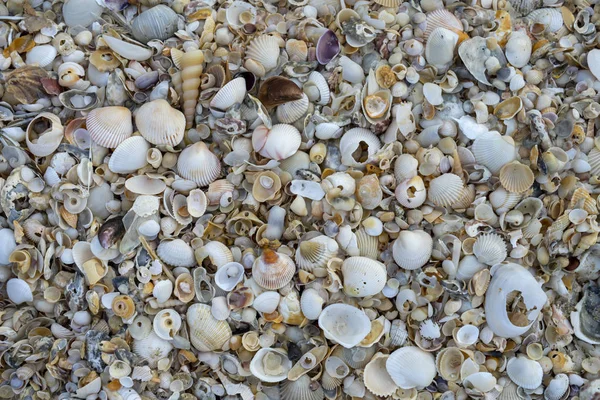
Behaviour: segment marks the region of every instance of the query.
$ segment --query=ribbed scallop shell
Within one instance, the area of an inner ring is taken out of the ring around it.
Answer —
[[[436,375],[436,369],[434,357],[429,353],[422,350],[417,347],[408,346],[399,349],[391,353],[386,363],[387,372],[395,383],[402,389],[423,388],[428,386],[432,382]]]
[[[365,368],[363,377],[365,386],[369,391],[377,396],[390,396],[399,388],[390,376],[386,368],[386,363],[390,355],[378,354],[369,362]]]
[[[221,88],[213,98],[210,103],[210,107],[221,111],[225,111],[235,104],[240,103],[244,100],[247,92],[245,79],[242,77],[234,79]]]
[[[508,362],[506,369],[508,376],[514,383],[523,388],[532,390],[537,388],[541,384],[544,373],[541,365],[536,361],[529,359],[526,357],[521,356],[519,357],[511,358]]]
[[[186,130],[193,126],[201,81],[200,77],[202,73],[203,69],[204,56],[202,50],[194,50],[184,54],[181,58],[182,99],[182,106],[186,121]]]
[[[130,110],[124,107],[114,106],[98,108],[89,112],[86,118],[86,126],[92,140],[103,147],[110,148],[115,148],[126,139],[132,135],[133,131],[132,116]]]
[[[374,0],[374,2],[381,5],[385,7],[394,8],[398,7],[401,3],[401,0]]]
[[[379,138],[369,130],[364,128],[353,128],[348,131],[341,137],[339,146],[342,156],[342,163],[347,166],[356,167],[360,167],[367,163],[374,154],[381,148],[381,144]],[[362,157],[366,160],[356,160],[353,155],[356,150],[363,145],[367,145],[367,154]]]
[[[365,257],[356,256],[347,258],[343,263],[341,268],[343,277],[344,291],[349,297],[362,297],[375,295],[381,291],[387,282],[387,271],[385,265],[373,259]]]
[[[211,306],[204,304],[193,304],[188,309],[186,315],[187,324],[190,330],[189,337],[192,344],[196,349],[203,352],[219,350],[228,342],[232,335],[231,329],[228,322],[216,320],[211,313]]]
[[[200,186],[206,186],[217,179],[221,172],[221,166],[219,160],[216,155],[212,153],[206,145],[202,142],[198,142],[183,150],[180,154],[177,163],[177,171],[183,178],[193,181]]]
[[[359,250],[359,255],[365,257],[375,260],[378,258],[379,252],[379,242],[377,237],[367,234],[364,229],[360,228],[356,232],[357,245]]]
[[[427,40],[425,50],[425,56],[428,63],[437,67],[441,68],[451,63],[454,57],[454,53],[455,47],[458,42],[459,38],[458,34],[442,27],[439,27],[432,31]]]
[[[277,290],[288,284],[292,279],[296,271],[296,267],[292,259],[286,255],[266,249],[263,254],[254,261],[252,269],[252,274],[253,278],[258,285],[269,290]]]
[[[506,189],[500,187],[491,193],[490,192],[489,199],[491,204],[495,211],[499,214],[507,211],[511,209],[518,204],[522,197],[522,194],[508,192]]]
[[[594,147],[588,154],[587,159],[588,162],[591,168],[590,173],[594,176],[600,176],[600,150]]]
[[[503,166],[515,160],[517,155],[514,141],[511,137],[503,136],[496,132],[491,132],[490,134],[482,135],[476,139],[471,147],[471,150],[477,162],[482,165],[488,168],[492,174],[497,174]]]
[[[495,233],[491,233],[487,234],[485,233],[479,236],[473,246],[473,252],[479,262],[489,265],[493,265],[501,262],[505,260],[507,256],[507,250],[506,245],[501,236]]]
[[[156,251],[161,260],[166,264],[177,267],[190,267],[195,265],[196,263],[193,250],[187,243],[180,239],[177,239],[169,241],[161,241]]]
[[[334,377],[330,375],[327,371],[324,371],[322,375],[321,382],[321,384],[324,390],[328,391],[333,390],[337,388],[342,385],[342,380]]]
[[[394,174],[396,178],[398,184],[417,175],[418,164],[418,160],[413,156],[409,154],[401,154],[396,160],[394,166]]]
[[[320,235],[312,239],[300,242],[297,250],[295,254],[295,259],[296,263],[299,268],[310,272],[315,268],[324,268],[329,260],[337,254],[339,247],[335,240],[324,235]]]
[[[556,375],[550,382],[547,386],[544,392],[544,400],[560,400],[565,394],[569,388],[569,378],[567,374],[562,373]]]
[[[303,94],[301,99],[293,101],[288,102],[277,107],[276,113],[278,121],[284,123],[292,123],[298,120],[305,115],[309,108],[309,100],[305,93]]]
[[[142,136],[149,142],[155,145],[168,145],[174,147],[182,141],[186,125],[185,114],[174,108],[165,100],[157,99],[141,106],[138,110],[135,117],[136,125]]]
[[[269,129],[263,125],[258,127],[253,131],[252,138],[252,145],[255,151],[264,157],[276,160],[283,160],[295,154],[300,146],[301,142],[300,132],[294,126],[286,124],[278,124]]]
[[[451,173],[447,173],[433,179],[430,183],[427,193],[427,199],[436,205],[436,206],[445,207],[451,206],[458,201],[463,193],[464,185],[462,179],[457,175]]]
[[[122,174],[132,173],[148,164],[146,156],[148,150],[151,146],[142,136],[135,136],[127,139],[120,144],[114,151],[109,160],[108,167],[112,172]]]
[[[533,184],[535,179],[535,175],[527,165],[514,161],[514,162],[507,164],[500,170],[499,179],[503,187],[510,192],[515,193],[522,193],[529,189]]]
[[[421,230],[417,230],[413,231],[401,231],[398,237],[393,244],[393,257],[396,263],[401,267],[408,270],[414,270],[419,268],[426,264],[431,256],[433,245],[433,241],[430,235]]]
[[[313,84],[318,90],[320,94],[320,98],[316,103],[320,105],[324,105],[328,104],[331,99],[330,89],[327,81],[322,74],[316,71],[314,71],[309,75],[308,80],[305,84]]]
[[[281,400],[324,400],[324,395],[323,390],[320,384],[316,381],[312,381],[308,375],[302,375],[300,378],[294,381],[286,380],[280,383],[279,395]]]
[[[160,338],[152,331],[146,338],[139,340],[134,340],[132,348],[133,352],[140,357],[148,362],[148,365],[152,368],[156,368],[158,361],[167,357],[173,348],[172,344],[170,342]]]
[[[424,39],[427,40],[432,32],[436,29],[440,27],[447,29],[454,32],[463,32],[463,27],[462,22],[451,12],[445,9],[439,9],[427,13],[426,20],[426,28],[424,32]]]
[[[559,8],[542,8],[534,10],[525,17],[530,21],[534,23],[538,23],[546,26],[547,31],[552,32],[557,32],[563,25],[563,16]]]
[[[264,68],[266,72],[267,72],[273,69],[277,66],[279,55],[279,42],[275,37],[266,35],[261,35],[252,40],[246,51],[246,57],[254,60],[260,63]]]

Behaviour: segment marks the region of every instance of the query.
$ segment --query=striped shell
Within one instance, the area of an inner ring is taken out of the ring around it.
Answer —
[[[286,124],[277,124],[270,129],[263,125],[256,128],[252,134],[252,145],[254,150],[264,157],[276,160],[283,160],[295,154],[300,146],[301,142],[300,132],[294,126]]]
[[[431,255],[433,247],[433,240],[429,234],[421,230],[417,230],[413,231],[401,231],[398,237],[393,244],[393,257],[396,263],[401,267],[407,270],[414,270],[419,268],[427,263]]]
[[[296,263],[299,268],[310,272],[315,268],[324,268],[329,260],[337,254],[339,247],[335,240],[324,235],[321,235],[314,238],[300,242],[297,250],[295,254]]]
[[[462,179],[457,175],[450,173],[446,173],[434,178],[430,183],[427,193],[427,199],[437,206],[444,207],[449,207],[458,201],[463,193],[464,185]]]
[[[526,357],[521,356],[519,357],[511,358],[508,362],[506,369],[508,376],[514,383],[523,388],[532,390],[541,385],[544,373],[541,365],[537,361],[531,360]]]
[[[557,32],[563,25],[563,16],[559,8],[542,8],[534,10],[525,17],[530,21],[534,23],[538,23],[546,26],[547,31],[552,32]]]
[[[341,268],[344,282],[344,292],[351,297],[363,297],[375,295],[381,291],[385,285],[387,280],[387,271],[385,265],[373,259],[365,257],[348,257],[343,263]]]
[[[501,236],[495,233],[490,233],[488,234],[484,233],[479,236],[473,246],[473,252],[479,262],[489,265],[493,265],[501,262],[505,260],[507,256],[507,252],[506,245]]]
[[[436,375],[436,370],[435,361],[433,355],[422,350],[417,347],[410,346],[403,347],[391,353],[386,363],[387,371],[394,382],[402,389],[423,388],[431,384]]]
[[[367,129],[363,128],[353,128],[345,133],[340,140],[339,146],[342,156],[341,160],[344,165],[354,167],[360,167],[365,165],[377,151],[381,148],[381,144],[377,136]],[[363,154],[356,154],[357,150],[361,148],[366,147],[366,154],[364,154],[365,149],[359,152]]]
[[[86,118],[86,126],[92,140],[101,146],[108,148],[115,148],[125,140],[131,136],[133,132],[132,116],[130,110],[124,107],[114,106],[95,109],[89,112]]]
[[[514,141],[510,136],[503,136],[496,132],[491,132],[488,134],[482,135],[477,138],[472,145],[471,150],[477,162],[482,165],[488,168],[492,174],[498,174],[501,168],[508,163],[513,161],[517,158],[516,147]]]
[[[443,27],[439,27],[432,31],[426,43],[425,52],[425,56],[428,63],[435,66],[440,69],[445,67],[453,61],[455,47],[458,42],[459,38],[458,34]]]
[[[256,259],[253,264],[252,273],[253,278],[258,285],[268,290],[277,290],[288,284],[292,279],[296,271],[296,267],[293,261],[289,256],[266,249],[261,256]]]
[[[186,125],[186,122],[184,114],[170,105],[166,100],[158,99],[153,101],[146,103],[139,108],[135,117],[136,125],[142,136],[149,142],[155,145],[166,145],[174,147],[182,141]]]
[[[246,51],[246,57],[251,59],[261,64],[265,71],[267,72],[273,69],[277,66],[279,55],[279,42],[277,38],[267,35],[263,35],[257,37],[251,41]]]
[[[200,186],[206,186],[217,179],[221,172],[221,166],[218,158],[209,149],[203,142],[198,142],[183,150],[179,156],[177,163],[177,171],[183,178],[193,181]]]
[[[512,193],[522,193],[529,189],[533,185],[535,178],[533,171],[527,165],[519,163],[517,160],[504,166],[500,171],[499,177],[502,185],[505,189]]]
[[[463,33],[463,25],[461,21],[451,12],[445,9],[439,9],[427,13],[426,20],[426,28],[424,32],[424,39],[427,40],[434,30],[441,27],[449,30],[456,33]]]
[[[193,304],[188,309],[186,315],[187,324],[189,327],[189,337],[192,344],[196,349],[203,352],[219,350],[228,342],[232,335],[231,329],[228,322],[216,320],[211,313],[211,306],[204,304]]]
[[[117,147],[109,159],[108,168],[115,173],[125,174],[132,173],[139,169],[148,165],[146,155],[151,146],[142,136],[135,136],[127,139],[117,146]]]
[[[284,104],[278,106],[276,112],[277,118],[279,122],[290,124],[300,119],[305,115],[309,108],[309,100],[306,94],[303,94],[301,99],[293,101],[288,102]]]
[[[156,249],[157,254],[163,262],[169,265],[177,267],[190,267],[195,265],[196,263],[193,250],[187,243],[180,239],[175,239],[170,241],[162,241]]]

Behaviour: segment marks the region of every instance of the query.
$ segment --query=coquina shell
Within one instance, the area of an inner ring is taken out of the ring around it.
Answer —
[[[153,101],[146,103],[137,110],[135,118],[136,125],[142,136],[149,142],[155,145],[167,145],[173,147],[180,143],[183,138],[186,125],[186,122],[184,114],[170,105],[166,100],[158,99]]]
[[[211,313],[211,306],[204,304],[193,304],[188,309],[186,315],[187,323],[189,327],[189,337],[192,344],[196,349],[203,352],[219,350],[228,342],[232,335],[232,331],[227,322],[223,321],[219,321],[214,318]]]
[[[433,241],[430,235],[421,230],[417,230],[413,231],[401,231],[398,237],[393,244],[393,257],[396,263],[401,267],[408,270],[414,270],[419,268],[426,264],[431,256],[433,245]]]
[[[479,262],[489,265],[493,265],[501,262],[505,260],[507,256],[507,252],[506,245],[501,236],[495,233],[490,233],[488,234],[484,233],[479,236],[473,247],[473,252]]]
[[[297,250],[295,254],[296,263],[299,268],[310,272],[315,268],[322,268],[326,266],[327,262],[337,254],[339,247],[335,240],[324,235],[321,235],[314,238],[300,242]]]
[[[523,356],[520,356],[509,359],[506,370],[509,377],[514,383],[523,388],[532,390],[541,385],[544,373],[542,367],[538,362]]]
[[[167,39],[173,35],[177,29],[178,14],[169,7],[162,4],[160,4],[143,12],[134,19],[131,26],[134,37],[138,40],[145,43],[151,40],[156,39],[164,40]]]
[[[501,168],[505,165],[515,160],[517,155],[514,141],[512,137],[500,135],[498,132],[490,132],[487,134],[481,135],[476,139],[471,147],[471,150],[478,163],[483,165],[489,169],[492,174],[498,174]]]
[[[212,153],[206,145],[202,142],[197,142],[183,150],[180,154],[177,163],[177,172],[185,179],[191,180],[200,186],[206,186],[215,181],[219,176],[221,172],[221,168],[219,160],[216,155]]]
[[[363,377],[365,386],[369,391],[377,396],[391,396],[396,391],[398,387],[387,371],[386,365],[389,355],[377,353],[371,360],[364,369],[364,373]]]
[[[108,167],[113,173],[126,174],[132,173],[148,165],[146,155],[151,146],[142,136],[135,136],[127,139],[117,146],[117,147],[109,159]]]
[[[375,295],[381,291],[385,285],[387,280],[387,271],[384,264],[370,258],[357,256],[345,259],[342,265],[342,270],[344,286],[344,291],[348,296],[355,297],[362,297]]]
[[[277,124],[270,129],[263,125],[259,126],[253,131],[252,138],[252,145],[254,150],[264,157],[276,160],[283,160],[295,154],[299,148],[301,143],[301,138],[300,133],[294,126],[286,124]]]
[[[170,241],[162,240],[157,249],[157,254],[161,259],[164,262],[169,265],[179,267],[190,267],[195,265],[196,263],[193,250],[187,243],[180,239],[175,239]]]
[[[362,310],[347,304],[334,304],[326,307],[319,316],[318,323],[327,338],[341,345],[346,348],[351,348],[359,344],[367,335],[370,331],[371,325],[369,318]]]
[[[399,349],[391,353],[386,363],[387,371],[394,382],[402,389],[411,389],[416,388],[421,389],[430,385],[433,381],[436,375],[436,367],[433,355],[422,350],[417,347],[410,346]]]
[[[457,175],[451,173],[447,173],[435,178],[431,181],[427,192],[427,196],[430,201],[436,205],[442,207],[447,207],[457,202],[461,197],[464,188],[464,184],[461,178]]]
[[[268,290],[276,290],[281,288],[288,284],[292,279],[296,271],[296,267],[292,259],[288,256],[284,254],[275,252],[266,248],[261,256],[254,261],[252,269],[252,274],[253,278],[258,285]]]
[[[109,148],[115,148],[132,135],[133,131],[132,116],[130,110],[124,107],[113,106],[95,109],[89,112],[86,118],[86,126],[92,140],[101,146]]]

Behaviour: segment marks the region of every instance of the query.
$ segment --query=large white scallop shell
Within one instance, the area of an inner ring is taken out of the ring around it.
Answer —
[[[263,125],[256,128],[252,134],[252,145],[254,150],[264,157],[276,160],[282,160],[290,157],[296,153],[300,147],[301,141],[300,132],[294,126],[286,124],[277,124],[270,129]]]
[[[377,353],[371,360],[364,369],[364,373],[363,377],[365,386],[369,391],[377,396],[387,397],[392,395],[398,388],[398,387],[387,371],[386,365],[389,355]]]
[[[506,58],[515,68],[521,68],[528,64],[532,51],[532,41],[526,33],[519,31],[513,31],[510,35],[505,47],[505,52]]]
[[[127,174],[132,173],[148,165],[146,155],[151,146],[142,136],[136,136],[128,138],[119,144],[111,156],[108,163],[108,167],[112,172],[120,174]]]
[[[303,117],[307,112],[309,108],[310,103],[308,98],[306,94],[303,94],[301,99],[292,101],[282,104],[278,106],[276,112],[277,118],[279,122],[289,124],[293,123]]]
[[[387,271],[384,264],[370,258],[364,257],[357,256],[344,259],[341,270],[343,275],[344,291],[349,297],[362,297],[375,295],[381,291],[385,285],[387,280]]]
[[[505,165],[515,160],[517,156],[516,147],[513,139],[509,136],[503,136],[496,132],[492,131],[488,133],[481,135],[476,139],[470,149],[478,163],[488,168],[492,174],[498,174],[501,168]]]
[[[426,264],[431,256],[433,245],[433,241],[430,235],[421,230],[410,231],[401,231],[398,237],[394,242],[392,246],[393,252],[393,257],[396,263],[402,268],[409,270],[414,270],[419,268]]]
[[[219,350],[228,342],[232,335],[231,329],[228,322],[216,320],[211,313],[211,306],[204,304],[193,304],[187,309],[186,318],[190,332],[189,337],[192,344],[196,349],[203,352]]]
[[[92,140],[101,146],[109,148],[115,148],[125,140],[131,136],[133,132],[132,116],[130,110],[124,107],[114,106],[98,108],[89,112],[86,118],[86,126]]]
[[[439,69],[443,69],[449,65],[453,60],[455,47],[458,42],[459,38],[458,34],[442,27],[439,27],[432,31],[427,40],[425,50],[425,57],[428,63]]]
[[[142,136],[149,142],[155,145],[167,145],[173,147],[180,143],[183,138],[186,124],[185,116],[182,112],[174,108],[165,100],[161,99],[157,99],[142,105],[137,111],[135,117],[136,125]]]
[[[140,357],[148,362],[148,365],[152,368],[156,368],[158,361],[167,357],[174,347],[170,342],[157,336],[155,332],[152,332],[142,340],[134,340],[132,348],[133,352]]]
[[[386,365],[387,371],[394,382],[402,389],[411,389],[416,388],[421,389],[431,384],[436,375],[436,370],[435,361],[433,355],[418,348],[419,347],[409,346],[398,349],[391,354],[387,360]]]
[[[219,160],[203,142],[197,142],[183,150],[180,154],[177,163],[177,172],[185,179],[191,180],[200,186],[207,186],[218,178],[221,172],[221,166]]]
[[[347,304],[332,304],[325,308],[319,316],[318,323],[327,338],[341,345],[346,348],[350,348],[359,344],[366,336],[370,332],[371,326],[369,318],[362,310]]]
[[[462,180],[458,175],[451,173],[447,173],[435,178],[430,182],[427,192],[427,197],[434,205],[442,207],[448,207],[460,200],[462,193],[463,195],[464,184]]]
[[[484,233],[479,236],[473,246],[473,252],[479,262],[489,265],[493,265],[501,262],[505,260],[507,256],[507,252],[506,245],[501,236],[495,233]]]
[[[194,266],[196,262],[192,248],[187,243],[180,239],[176,239],[172,240],[163,240],[156,249],[157,254],[163,262],[169,265],[177,267],[189,267]]]
[[[544,373],[542,367],[538,362],[523,356],[520,356],[509,359],[506,370],[509,377],[514,383],[521,387],[532,390],[541,385]]]

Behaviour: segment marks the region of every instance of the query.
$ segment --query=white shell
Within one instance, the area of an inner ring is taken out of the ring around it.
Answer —
[[[211,313],[211,307],[205,304],[194,304],[187,309],[186,317],[190,333],[189,337],[192,344],[196,349],[203,352],[219,350],[228,342],[232,335],[231,329],[226,321],[219,321],[214,318]]]
[[[310,320],[317,320],[322,310],[323,305],[325,301],[322,296],[320,296],[317,290],[313,288],[308,288],[302,292],[301,299],[300,298],[301,310],[305,317]]]
[[[542,367],[538,362],[523,356],[520,356],[509,359],[506,370],[509,377],[514,383],[523,388],[532,390],[541,385],[544,373]]]
[[[210,108],[223,112],[225,111],[235,104],[240,103],[244,100],[247,92],[245,79],[242,77],[234,79],[221,88],[213,98],[210,103]]]
[[[250,363],[249,368],[254,376],[264,382],[279,382],[287,379],[288,373],[292,366],[292,362],[288,358],[287,353],[283,350],[275,348],[262,348],[255,354]]]
[[[309,86],[314,85],[317,89],[319,93],[319,98],[314,100],[320,105],[324,105],[328,104],[331,98],[329,86],[326,79],[324,78],[322,74],[314,70],[308,77],[307,81],[302,88],[306,88],[308,84]]]
[[[451,173],[447,173],[435,178],[430,182],[427,194],[428,199],[437,206],[444,207],[448,207],[457,202],[460,198],[463,192],[464,186],[462,179],[457,175]]]
[[[142,105],[137,111],[135,117],[136,125],[142,136],[149,142],[155,145],[167,145],[174,147],[182,141],[184,134],[186,123],[184,114],[180,111],[174,108],[165,100],[161,99],[157,99]]]
[[[26,64],[31,65],[37,64],[39,66],[43,68],[49,65],[55,58],[57,54],[57,50],[51,45],[42,45],[35,47],[28,52],[26,56]]]
[[[593,49],[588,52],[587,57],[587,64],[591,72],[597,80],[600,80],[600,49]]]
[[[342,78],[347,81],[354,84],[359,83],[363,81],[365,77],[365,73],[362,67],[357,63],[352,60],[346,56],[341,56],[338,62],[342,69]]]
[[[443,103],[442,90],[439,85],[432,83],[428,82],[423,85],[423,94],[427,101],[433,106],[437,106]],[[437,135],[437,130],[436,133]]]
[[[377,353],[365,367],[363,377],[365,386],[369,391],[377,396],[382,396],[387,397],[392,395],[399,388],[389,374],[386,367],[387,361],[389,359],[389,355]]]
[[[319,316],[318,323],[327,338],[347,348],[353,347],[359,344],[366,336],[370,332],[371,326],[369,318],[362,310],[347,304],[333,304],[325,308]]]
[[[421,230],[417,230],[413,231],[401,231],[398,237],[393,244],[393,257],[396,263],[402,268],[409,270],[414,270],[419,268],[427,263],[431,255],[433,247],[433,241],[430,235]]]
[[[278,106],[276,112],[277,117],[278,121],[282,123],[286,123],[290,124],[300,119],[305,115],[309,108],[309,100],[305,93],[303,94],[301,99],[293,101],[288,102]]]
[[[555,376],[546,387],[544,394],[544,400],[560,400],[565,394],[569,388],[569,376],[563,373],[555,375]]]
[[[228,292],[234,289],[238,283],[244,279],[244,269],[243,265],[237,262],[230,262],[220,267],[219,267],[214,277],[216,285],[223,290]]]
[[[340,140],[339,146],[342,156],[342,163],[347,166],[354,167],[363,167],[367,162],[371,161],[371,157],[381,148],[381,144],[377,136],[367,129],[363,128],[353,128],[345,133]],[[361,142],[367,145],[367,156],[363,162],[357,160],[353,157],[353,153],[361,146]]]
[[[543,24],[549,32],[557,32],[563,25],[563,17],[560,9],[556,8],[542,8],[531,11],[526,18],[530,21],[536,23]]]
[[[5,266],[10,264],[9,258],[11,254],[17,246],[14,235],[14,232],[10,229],[4,228],[0,230],[0,242],[3,244],[0,247],[0,265]]]
[[[267,73],[268,72],[277,66],[279,55],[279,42],[275,37],[268,35],[260,35],[251,41],[246,50],[246,57],[254,60],[262,65]]]
[[[177,172],[184,178],[193,181],[200,186],[207,186],[218,178],[221,172],[221,168],[219,160],[203,142],[198,142],[183,150],[180,154],[177,163]]]
[[[495,233],[490,233],[488,234],[484,233],[479,236],[473,246],[473,252],[479,262],[492,266],[505,260],[507,256],[507,252],[506,245],[501,236]]]
[[[161,280],[155,283],[152,294],[156,299],[158,303],[165,303],[171,296],[173,292],[173,284],[170,280],[166,279],[165,280]]]
[[[277,308],[279,304],[281,297],[278,292],[272,291],[267,291],[262,293],[254,299],[252,306],[256,311],[263,313],[270,313],[274,312]]]
[[[321,235],[314,238],[300,242],[295,254],[295,260],[298,267],[310,272],[315,268],[321,268],[325,267],[327,262],[337,254],[339,247],[335,240],[324,235]]]
[[[495,335],[507,338],[519,336],[527,332],[540,313],[547,300],[547,296],[533,276],[524,268],[519,265],[510,263],[500,265],[493,270],[493,276],[486,292],[485,303],[485,312],[488,325]],[[508,315],[506,308],[507,296],[514,291],[519,291],[528,310],[527,316],[530,322],[527,326],[517,326],[512,323]]]
[[[362,297],[375,295],[381,291],[387,282],[387,271],[385,265],[375,260],[365,257],[350,257],[344,260],[341,270],[343,275],[344,291],[349,297]]]
[[[155,332],[151,332],[146,338],[139,340],[134,340],[132,348],[133,352],[148,362],[148,365],[152,368],[156,368],[158,361],[167,357],[174,347],[170,342],[157,336]]]
[[[104,9],[96,0],[69,0],[63,4],[62,13],[66,25],[70,27],[80,26],[85,28],[95,21],[99,19]]]
[[[263,125],[256,128],[252,134],[252,146],[254,150],[264,157],[276,160],[282,160],[292,156],[298,151],[301,143],[301,139],[300,132],[294,126],[286,124],[277,124],[270,129]]]
[[[182,319],[178,312],[172,309],[163,309],[156,314],[153,321],[153,328],[156,335],[162,339],[167,340],[173,340],[175,336],[181,327],[182,323]]]
[[[501,168],[505,165],[515,160],[517,156],[514,140],[508,136],[503,136],[494,131],[480,135],[474,142],[470,149],[478,163],[483,165],[489,169],[492,174],[498,174]]]
[[[466,255],[460,260],[456,276],[457,279],[461,280],[466,281],[470,279],[478,272],[486,267],[486,265],[478,261],[476,256],[472,255]]]
[[[40,157],[44,157],[53,153],[59,147],[64,135],[64,130],[59,117],[53,114],[45,112],[42,112],[32,119],[26,130],[26,136],[25,136],[27,147],[33,155]],[[48,120],[51,124],[49,128],[33,137],[33,128],[39,118]]]
[[[165,40],[172,36],[176,32],[177,28],[178,15],[170,7],[160,4],[139,14],[133,21],[131,25],[133,35],[136,39],[145,43],[154,39]]]
[[[423,180],[419,175],[403,181],[397,185],[395,192],[395,197],[402,206],[406,208],[413,209],[421,206],[426,201],[427,193]]]
[[[409,154],[401,154],[396,160],[394,166],[394,174],[398,183],[414,177],[417,176],[418,170],[418,160],[413,156]]]
[[[505,48],[505,54],[508,61],[516,68],[521,68],[528,64],[532,51],[532,41],[526,33],[519,31],[513,31],[510,36]]]
[[[131,112],[126,107],[113,106],[94,109],[90,111],[86,117],[86,126],[92,140],[101,146],[109,148],[115,148],[125,140],[131,136],[133,132],[133,128]]]
[[[129,60],[144,61],[152,57],[153,53],[151,49],[144,48],[107,35],[103,35],[102,38],[111,49],[116,53],[125,58]]]
[[[11,278],[6,284],[6,288],[8,297],[10,301],[17,305],[27,302],[33,301],[33,295],[30,287],[24,280],[16,278]]]
[[[421,389],[431,384],[436,375],[436,369],[434,356],[416,347],[410,346],[401,348],[393,352],[389,357],[386,363],[386,367],[389,374],[393,381],[402,389],[411,389],[416,388]]]
[[[469,346],[477,342],[479,335],[479,330],[476,326],[472,325],[463,325],[456,333],[456,338],[457,343],[461,346]]]
[[[137,194],[148,195],[155,195],[163,192],[166,188],[166,183],[158,178],[151,178],[145,175],[136,175],[126,180],[125,185],[126,189],[132,192]]]
[[[255,21],[257,13],[256,9],[252,4],[241,1],[233,1],[226,11],[226,19],[228,24],[235,29],[243,28],[241,27],[245,24],[239,18],[240,14],[245,13],[250,13]]]
[[[425,56],[428,63],[439,69],[443,69],[449,65],[453,60],[455,47],[458,42],[459,38],[458,34],[447,29],[440,27],[434,30],[428,37],[425,49]]]
[[[151,146],[142,136],[134,136],[124,140],[123,142],[119,144],[111,156],[108,163],[108,167],[113,173],[126,174],[132,173],[148,165],[146,155]]]
[[[195,265],[196,263],[193,250],[187,243],[180,239],[176,239],[168,241],[163,240],[156,249],[157,254],[163,262],[169,265],[179,267],[190,267]]]
[[[205,212],[208,205],[208,200],[205,194],[202,190],[198,189],[193,189],[189,194],[187,198],[187,207],[189,214],[193,217],[197,218],[202,216]]]
[[[492,374],[488,372],[477,372],[467,376],[463,381],[463,385],[465,388],[474,389],[484,393],[491,391],[495,386],[497,382],[496,378]]]

